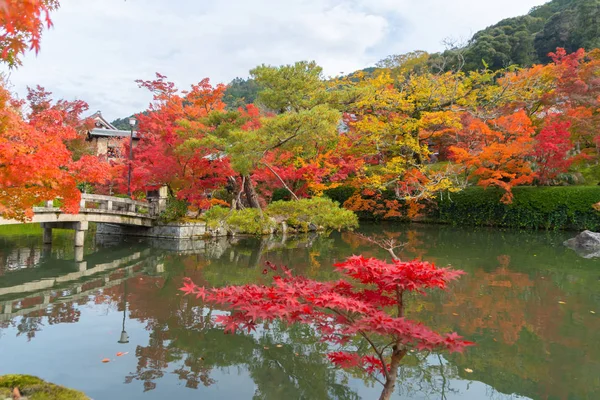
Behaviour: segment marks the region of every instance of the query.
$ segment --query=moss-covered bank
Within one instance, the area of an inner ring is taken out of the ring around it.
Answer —
[[[0,377],[0,400],[12,399],[13,390],[15,387],[19,388],[21,395],[27,397],[28,400],[90,400],[84,393],[47,382],[39,378],[27,375],[5,375]]]

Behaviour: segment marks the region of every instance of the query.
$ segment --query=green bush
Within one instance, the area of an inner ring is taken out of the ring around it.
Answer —
[[[230,210],[224,207],[218,206],[213,206],[202,215],[202,219],[206,222],[207,226],[212,229],[216,229],[222,226],[225,222],[230,213]]]
[[[600,185],[600,164],[598,165],[592,165],[583,167],[578,170],[584,178],[587,185]]]
[[[439,199],[437,209],[430,214],[430,218],[440,222],[458,225],[480,225],[532,229],[581,229],[600,230],[600,212],[593,209],[592,205],[600,202],[600,187],[594,186],[561,186],[559,187],[519,187],[513,188],[514,200],[512,204],[504,204],[499,201],[504,192],[495,188],[484,189],[480,187],[467,188],[461,192],[449,194],[445,192]]]
[[[162,212],[160,214],[158,218],[160,222],[165,223],[176,222],[182,220],[186,215],[188,207],[186,200],[181,200],[174,197],[169,197],[167,201],[166,209]]]
[[[333,230],[352,229],[358,226],[357,216],[352,212],[339,207],[338,203],[326,198],[314,198],[312,199],[303,199],[296,201],[280,201],[269,204],[261,216],[259,210],[249,208],[241,210],[231,210],[219,206],[213,207],[203,214],[202,218],[210,229],[215,229],[221,227],[226,227],[239,233],[250,234],[268,234],[282,222],[286,222],[288,226],[296,230],[306,232],[313,229]]]
[[[338,187],[330,189],[325,190],[323,194],[327,197],[343,205],[349,198],[353,196],[356,191],[356,188],[349,186],[338,186]]]
[[[77,187],[80,192],[85,193],[93,194],[95,191],[95,189],[93,185],[89,183],[85,182],[81,182],[77,184]]]
[[[211,229],[217,229],[223,227],[233,230],[239,233],[248,234],[253,234],[258,235],[271,233],[271,229],[275,226],[275,222],[265,215],[261,216],[260,211],[256,209],[248,208],[241,210],[232,210],[219,206],[214,206],[207,211],[202,215],[202,219],[206,222],[207,227]]]
[[[301,199],[297,201],[279,201],[269,204],[265,213],[278,221],[284,221],[291,227],[305,232],[309,230],[311,222],[318,228],[328,230],[333,230],[352,229],[358,227],[358,217],[351,211],[341,208],[338,203],[326,197],[307,199]]]
[[[273,191],[271,199],[272,202],[281,201],[290,201],[292,198],[291,194],[287,189],[283,188],[278,188]]]
[[[236,229],[239,233],[252,234],[258,235],[271,233],[271,229],[275,227],[275,222],[266,215],[262,215],[258,209],[251,208],[247,208],[242,210],[233,210],[227,218],[226,221],[227,225]]]

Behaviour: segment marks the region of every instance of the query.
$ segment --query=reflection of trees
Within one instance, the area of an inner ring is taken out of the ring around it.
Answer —
[[[464,236],[465,245],[460,245],[446,237],[444,232],[433,236],[421,231],[403,233],[398,239],[407,242],[402,258],[422,256],[442,264],[451,263],[467,272],[450,293],[434,294],[415,304],[412,312],[420,313],[419,318],[440,329],[455,330],[478,343],[464,355],[449,356],[449,362],[432,360],[407,362],[401,373],[401,392],[408,397],[426,393],[431,397],[444,398],[452,393],[451,381],[459,378],[480,380],[505,393],[519,393],[536,398],[549,398],[553,392],[560,398],[587,398],[587,394],[597,392],[600,385],[593,376],[600,351],[589,344],[599,342],[600,327],[597,319],[590,321],[589,310],[598,309],[593,296],[580,297],[580,302],[557,303],[582,290],[591,293],[586,286],[575,286],[575,281],[587,285],[586,271],[545,271],[541,273],[524,270],[523,255],[509,250],[519,249],[517,238],[505,237],[509,244],[502,247],[481,233]],[[166,262],[168,274],[155,282],[146,277],[135,291],[141,296],[138,300],[132,299],[132,317],[145,320],[154,335],[148,349],[140,354],[142,361],[134,379],[146,380],[146,388],[152,387],[172,362],[177,364],[173,371],[190,387],[212,384],[211,370],[240,365],[246,368],[257,385],[256,398],[353,398],[351,393],[343,393],[345,375],[336,375],[322,357],[323,349],[313,347],[292,329],[283,333],[288,339],[278,340],[274,333],[260,337],[243,335],[227,336],[208,325],[198,325],[206,316],[199,308],[187,303],[175,294],[182,277],[187,276],[198,282],[216,286],[263,281],[262,266],[255,267],[257,259],[293,266],[298,273],[324,279],[332,279],[330,265],[351,253],[365,253],[365,244],[346,234],[335,234],[328,238],[315,240],[310,246],[300,247],[267,244],[259,247],[254,239],[244,239],[212,260],[200,255],[173,256]],[[543,255],[539,250],[540,240],[524,241],[527,253]],[[473,241],[485,250],[482,254],[466,255]],[[371,255],[379,257],[385,252],[370,248]],[[464,372],[465,367],[473,370],[472,375]],[[286,343],[282,348],[275,347],[280,342]],[[255,249],[262,249],[258,258]]]
[[[17,332],[17,336],[21,336],[21,335],[25,334],[28,340],[29,341],[35,337],[36,332],[40,332],[43,326],[43,317],[26,316],[25,317],[21,317],[20,322],[16,323]]]
[[[70,303],[64,303],[52,304],[51,311],[48,316],[48,322],[50,325],[62,323],[73,323],[78,322],[81,314],[80,310],[76,309],[73,303],[69,302]]]
[[[547,277],[550,273],[542,275],[527,274],[509,268],[514,258],[506,254],[496,257],[497,269],[479,268],[470,271],[455,284],[450,294],[432,294],[419,309],[420,317],[439,327],[454,329],[476,342],[477,346],[463,355],[453,355],[448,358],[455,364],[474,370],[472,377],[488,384],[503,393],[517,393],[535,398],[548,399],[589,398],[589,393],[600,393],[600,383],[591,370],[598,371],[592,365],[598,366],[600,355],[599,347],[589,345],[600,341],[600,324],[597,318],[592,319],[588,310],[596,308],[591,297],[587,302],[578,295],[579,301],[567,301],[570,296]],[[563,305],[558,302],[561,298],[567,300]]]
[[[199,307],[194,300],[175,295],[182,280],[162,277],[143,277],[128,280],[128,296],[130,316],[145,321],[151,335],[147,346],[138,346],[135,352],[138,362],[136,370],[126,377],[125,382],[142,381],[145,391],[154,389],[158,381],[170,369],[190,388],[196,388],[202,385],[208,386],[215,382],[211,375],[212,370],[236,366],[246,368],[257,385],[255,399],[310,398],[357,399],[357,395],[341,382],[342,375],[336,372],[323,356],[324,349],[315,336],[309,337],[303,327],[293,327],[286,331],[283,327],[273,328],[261,335],[238,334],[225,336],[222,329],[214,326],[212,320],[213,311]],[[118,288],[112,288],[114,301],[123,292]],[[285,335],[290,337],[291,344],[282,345]]]
[[[600,367],[600,319],[589,310],[600,312],[597,265],[593,261],[581,259],[559,246],[564,237],[557,233],[539,234],[503,232],[481,229],[471,231],[442,227],[397,228],[365,225],[364,232],[371,230],[408,243],[401,254],[402,259],[422,257],[442,265],[451,264],[467,272],[449,293],[433,293],[412,306],[411,313],[419,313],[418,318],[440,330],[456,330],[478,344],[463,355],[453,355],[442,361],[434,355],[423,361],[408,356],[401,372],[399,390],[405,397],[443,398],[452,394],[454,379],[471,379],[484,382],[504,393],[517,393],[540,399],[575,399],[600,398],[600,383],[596,374]],[[306,398],[356,398],[344,382],[350,376],[335,371],[323,357],[324,350],[314,337],[299,327],[286,328],[275,326],[263,335],[225,335],[208,322],[209,311],[177,295],[183,276],[211,286],[268,281],[262,273],[264,260],[293,267],[295,272],[317,279],[333,279],[332,264],[353,253],[387,258],[387,253],[366,243],[351,233],[334,233],[327,237],[273,238],[241,238],[217,252],[183,255],[167,252],[163,258],[166,273],[159,276],[138,275],[128,280],[129,317],[144,322],[150,333],[150,341],[136,349],[137,367],[125,378],[131,382],[142,382],[146,390],[152,390],[166,374],[173,373],[188,387],[197,388],[214,383],[215,371],[232,367],[246,370],[257,385],[255,399]],[[97,306],[122,310],[122,287],[116,286],[71,302],[50,305],[45,309],[0,324],[0,329],[15,328],[17,334],[31,338],[51,324],[78,322],[80,315],[78,306],[93,301]],[[465,368],[473,369],[473,374],[465,373]]]

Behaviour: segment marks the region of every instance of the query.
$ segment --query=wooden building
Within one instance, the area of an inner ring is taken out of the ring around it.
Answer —
[[[87,140],[91,142],[95,150],[97,156],[107,156],[107,158],[119,158],[123,139],[128,141],[131,134],[131,131],[120,130],[115,127],[103,117],[100,111],[98,111],[89,117],[94,121],[94,126],[87,134]],[[134,149],[139,139],[138,133],[135,130],[133,133],[133,143]]]

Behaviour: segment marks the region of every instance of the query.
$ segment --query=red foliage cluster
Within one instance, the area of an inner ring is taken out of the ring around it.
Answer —
[[[26,103],[12,99],[8,91],[0,86],[0,186],[2,190],[0,194],[0,215],[6,218],[26,219],[32,215],[32,207],[43,201],[62,198],[64,211],[75,213],[79,211],[80,192],[77,188],[77,182],[102,182],[107,179],[109,171],[108,165],[98,158],[84,153],[85,143],[79,130],[85,125],[80,116],[83,111],[87,110],[87,104],[81,101],[71,101],[60,100],[54,104],[50,99],[50,93],[39,87],[34,90],[30,89],[28,97],[31,112],[25,121],[19,111]]]
[[[207,116],[210,112],[224,110],[225,105],[222,101],[225,86],[221,84],[213,87],[208,79],[204,79],[186,92],[178,92],[173,82],[167,81],[165,75],[157,74],[157,79],[150,81],[138,81],[139,86],[150,90],[154,95],[154,102],[147,113],[138,115],[140,139],[139,145],[134,149],[133,180],[132,187],[136,190],[143,190],[168,185],[179,197],[200,208],[207,208],[211,205],[207,199],[207,192],[225,185],[228,176],[232,175],[228,158],[213,149],[200,145],[187,147],[182,145],[189,139],[202,140],[201,132],[209,128],[195,121]],[[193,138],[187,137],[179,123],[183,119],[194,125],[192,130],[199,133]]]
[[[38,52],[40,48],[41,33],[44,26],[51,27],[50,11],[58,7],[58,0],[0,0],[0,24],[3,28],[3,31],[0,35],[0,47],[2,51],[0,58],[6,61],[11,65],[20,64],[19,56],[29,48]]]
[[[395,349],[444,350],[459,352],[473,343],[464,340],[455,333],[440,334],[422,324],[404,317],[403,293],[408,292],[422,292],[426,289],[434,288],[445,289],[448,283],[461,275],[462,271],[436,267],[431,263],[418,261],[406,262],[395,261],[391,263],[376,259],[354,256],[334,266],[337,270],[348,278],[332,282],[321,282],[294,275],[287,268],[281,267],[283,275],[274,277],[272,285],[251,285],[216,288],[199,287],[190,280],[186,280],[181,290],[188,295],[193,295],[206,302],[231,310],[230,314],[217,316],[216,321],[224,326],[226,332],[234,332],[239,329],[252,331],[260,321],[284,320],[289,323],[303,323],[312,325],[320,334],[323,340],[339,346],[346,344],[351,338],[358,337],[368,341],[377,357],[359,355],[354,352],[336,351],[329,354],[329,359],[341,368],[360,367],[371,373],[380,372],[387,378],[393,358],[387,357],[384,346],[379,346],[382,337],[386,343],[392,342]],[[270,270],[278,270],[275,265],[268,263]]]

